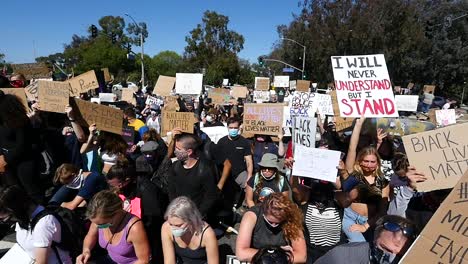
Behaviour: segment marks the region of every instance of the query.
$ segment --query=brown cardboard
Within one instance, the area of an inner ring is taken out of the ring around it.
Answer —
[[[310,84],[311,82],[310,81],[302,80],[297,80],[296,87],[296,91],[307,92],[309,92]]]
[[[160,75],[154,88],[154,93],[160,96],[170,96],[175,83],[176,79],[175,77],[172,77]]]
[[[414,83],[410,82],[409,84],[408,82],[407,89],[411,89],[410,90],[414,87]]]
[[[136,101],[133,95],[134,95],[134,90],[131,88],[122,88],[121,91],[121,100],[129,103],[135,105],[136,103]]]
[[[394,92],[399,93],[401,90],[401,86],[394,86]]]
[[[49,78],[52,76],[52,72],[49,68],[45,63],[25,63],[23,64],[12,64],[13,71],[16,73],[20,73],[24,75],[27,80],[43,78]]]
[[[424,85],[423,90],[426,93],[428,93],[432,91],[432,94],[434,94],[436,86],[434,85]]]
[[[339,115],[339,108],[336,95],[336,90],[329,91],[331,92],[330,93],[333,107],[333,110],[335,114],[334,118],[336,131],[341,131],[351,127],[355,118],[346,117],[344,118]]]
[[[69,104],[69,84],[66,82],[62,82],[48,81],[38,80],[38,98],[41,111],[60,113],[65,113],[65,109]]]
[[[259,134],[277,136],[282,132],[283,106],[285,105],[272,103],[260,104],[251,103],[244,105],[243,126],[243,133],[251,134]]]
[[[231,98],[229,89],[219,88],[213,88],[209,93],[209,98],[211,98],[213,103],[216,104],[229,104],[229,102]]]
[[[177,111],[179,110],[179,106],[177,101],[177,97],[173,96],[166,96],[164,100],[164,105],[163,109],[167,111]]]
[[[437,125],[436,116],[435,111],[440,109],[438,108],[433,108],[429,109],[429,110],[427,114],[429,118],[429,121],[436,125]]]
[[[454,187],[464,173],[468,168],[467,156],[468,152],[468,123],[456,125],[421,133],[414,134],[402,137],[403,141],[410,165],[415,166],[418,171],[424,172],[427,178],[426,182],[418,183],[417,187],[418,191],[429,191]]]
[[[241,86],[234,86],[232,90],[232,97],[237,99],[238,98],[246,98],[249,92],[248,91],[247,87]]]
[[[267,77],[256,77],[255,80],[255,90],[261,90],[265,91],[269,90],[270,86],[270,79]]]
[[[468,263],[468,241],[467,237],[468,233],[468,172],[467,170],[451,192],[439,207],[416,240],[403,258],[400,263],[407,264],[429,264],[452,263],[460,264],[464,263]]]
[[[16,95],[24,106],[27,111],[29,108],[24,89],[18,88],[0,88],[0,90],[4,92],[5,94],[9,94]]]
[[[24,89],[27,97],[29,101],[36,101],[38,98],[38,81],[31,81],[31,83],[27,86]]]
[[[96,75],[94,70],[91,70],[67,81],[70,83],[70,96],[79,96],[80,93],[85,93],[90,90],[94,89],[99,88],[99,85],[97,80]]]
[[[165,108],[162,112],[162,131],[161,135],[166,136],[168,131],[169,132],[176,128],[181,128],[183,132],[190,133],[194,133],[194,126],[195,120],[194,113],[190,112],[184,112],[166,111]]]
[[[111,107],[90,102],[75,98],[72,98],[70,101],[75,112],[77,122],[81,125],[87,127],[94,123],[97,127],[97,129],[121,135],[122,131],[123,123],[123,110],[117,109]]]
[[[111,76],[108,68],[102,68],[101,70],[103,73],[105,82],[109,82],[112,81],[112,77]]]

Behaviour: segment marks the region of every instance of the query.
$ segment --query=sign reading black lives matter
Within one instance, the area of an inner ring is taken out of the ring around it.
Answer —
[[[336,90],[340,113],[340,117],[359,117],[363,115],[367,117],[398,117],[392,86],[383,53],[378,55],[350,56],[332,56],[331,58]]]
[[[272,135],[274,136],[279,135],[282,130],[283,109],[283,105],[279,104],[270,103],[266,104],[244,104],[244,113],[243,124],[244,132],[253,134]]]
[[[294,146],[300,145],[311,148],[315,148],[315,141],[317,122],[316,118],[308,117],[296,117],[294,120],[293,132]]]
[[[468,168],[468,123],[455,125],[431,131],[409,135],[402,137],[405,148],[410,164],[416,167],[416,169],[425,173],[427,180],[417,184],[418,191],[429,191],[454,187],[455,185]]]

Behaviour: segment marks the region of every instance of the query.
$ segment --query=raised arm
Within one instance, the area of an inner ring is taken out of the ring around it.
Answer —
[[[355,125],[352,133],[349,146],[345,166],[346,164],[346,168],[349,173],[352,173],[354,169],[353,169],[357,154],[356,151],[359,140],[360,134],[362,127],[363,124],[365,120],[365,116],[360,118],[356,119]]]

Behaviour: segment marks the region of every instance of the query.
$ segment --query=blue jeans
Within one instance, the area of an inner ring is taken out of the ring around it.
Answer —
[[[431,105],[429,104],[423,103],[423,107],[422,108],[424,109],[422,109],[424,113],[427,113],[429,110]]]
[[[349,231],[349,228],[354,224],[358,224],[362,225],[366,223],[368,219],[368,218],[357,213],[349,207],[348,207],[344,209],[344,214],[342,224],[342,229],[343,231],[346,235],[350,243],[351,242],[366,242],[366,240],[362,232],[357,231],[353,232]]]

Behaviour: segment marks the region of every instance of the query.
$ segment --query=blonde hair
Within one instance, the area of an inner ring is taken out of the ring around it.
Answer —
[[[180,196],[172,201],[168,206],[164,216],[166,221],[170,217],[175,217],[179,218],[188,224],[189,229],[194,233],[198,233],[202,232],[204,224],[201,214],[195,204],[189,198],[184,196]]]
[[[360,164],[364,159],[365,157],[369,155],[373,155],[376,157],[377,161],[377,167],[373,173],[372,174],[375,178],[382,177],[383,175],[381,168],[381,159],[376,148],[374,147],[366,147],[359,151],[358,155],[357,155],[355,163],[353,167],[354,171],[358,172],[360,174],[358,175],[363,175],[363,172],[361,167]]]
[[[66,163],[64,163],[58,167],[55,173],[53,181],[54,184],[66,184],[70,183],[74,176],[79,173],[79,168],[72,164]]]
[[[303,235],[303,216],[302,212],[297,205],[290,200],[281,193],[273,193],[268,196],[263,203],[262,207],[264,214],[271,215],[283,221],[283,228],[284,235],[286,240],[292,241],[301,238]]]
[[[108,190],[104,190],[96,194],[92,199],[87,207],[86,215],[88,219],[92,219],[98,216],[105,218],[109,218],[113,216],[118,212],[123,209],[122,201],[118,195],[112,191]]]

